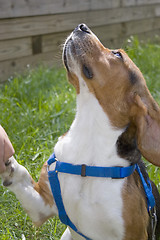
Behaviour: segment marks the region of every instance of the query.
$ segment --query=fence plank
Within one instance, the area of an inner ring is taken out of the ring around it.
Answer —
[[[122,42],[124,41],[119,41],[119,45],[117,40],[120,39],[121,39],[125,40],[132,35],[135,35],[140,36],[144,41],[143,35],[147,36],[147,32],[149,37],[150,35],[151,37],[150,32],[157,33],[160,31],[160,18],[150,18],[152,19],[147,19],[129,22],[116,24],[109,25],[98,27],[93,27],[92,29],[94,33],[98,36],[100,40],[106,47],[110,48],[113,46],[117,46],[117,48],[120,48]],[[105,45],[106,42],[112,44],[110,45]],[[152,35],[152,38],[156,37],[154,36],[156,35]],[[116,41],[116,45],[111,43],[115,43]],[[114,40],[115,38],[115,42]]]
[[[160,8],[160,4],[156,5],[137,7],[132,7],[127,9],[125,8],[111,9],[98,11],[84,12],[80,13],[62,14],[47,16],[32,17],[15,19],[6,19],[0,21],[0,40],[18,38],[22,37],[48,34],[56,32],[61,32],[73,30],[79,23],[84,22],[90,27],[106,25],[117,23],[132,21],[143,19],[151,18],[155,17],[155,13],[156,9]],[[158,17],[158,13],[157,14]]]
[[[108,25],[97,27],[93,27],[92,30],[99,38],[102,43],[107,40],[110,40],[120,38],[126,38],[126,36],[128,36],[136,34],[140,34],[142,31],[145,32],[158,29],[160,28],[160,18],[150,18],[152,19],[147,19],[123,23]],[[47,52],[54,51],[58,48],[61,49],[66,38],[70,33],[69,30],[68,32],[56,33],[42,36],[42,52]]]
[[[147,19],[139,21],[134,22],[130,22],[122,24],[122,33],[120,34],[123,34],[127,36],[133,35],[136,34],[140,34],[142,31],[143,28],[143,33],[149,31],[159,29],[160,25],[160,18],[150,18],[152,19]]]
[[[82,11],[101,10],[99,9],[117,8],[121,6],[125,6],[146,5],[150,5],[160,3],[160,0],[122,0],[122,4],[120,0],[108,0],[106,1],[102,0],[96,1],[98,0],[83,0],[79,1],[71,0],[44,0],[27,0],[29,1],[23,0],[13,0],[15,1],[10,0],[4,1],[6,0],[0,0],[0,18],[10,18],[19,17],[36,16],[53,14],[62,13],[77,12]]]
[[[65,41],[65,40],[70,33],[69,31],[67,32],[57,33],[49,34],[42,36],[42,52],[46,52],[55,51],[56,49],[60,49],[61,50]]]
[[[30,66],[30,68],[35,67],[41,64],[48,66],[62,67],[61,52],[58,48],[56,51],[51,51],[46,53],[38,54],[33,56],[29,56],[12,60],[9,60],[0,62],[1,67],[0,70],[0,82],[2,82],[6,80],[10,77],[15,75],[15,73],[23,73],[26,71],[28,71],[28,67],[26,66]],[[124,47],[124,43],[126,43],[126,36],[124,36],[120,38],[119,37],[110,39],[105,39],[104,38],[103,43],[105,46],[109,46],[109,48],[117,48]],[[160,29],[156,29],[158,30],[154,30],[146,32],[142,32],[138,34],[139,38],[143,40],[149,39],[153,40],[153,36],[158,35],[160,34]]]
[[[20,57],[27,56],[32,54],[31,39],[32,38],[20,38],[22,39],[17,39],[4,41],[0,41],[0,61],[5,60],[12,59]]]
[[[8,18],[21,17],[34,16],[45,15],[61,13],[74,12],[95,10],[105,9],[109,8],[120,7],[120,0],[106,0],[108,1],[101,0],[97,1],[97,0],[62,0],[31,0],[0,0],[0,18]]]
[[[16,75],[14,74],[20,73],[24,73],[29,70],[28,69],[41,65],[62,67],[62,61],[60,55],[57,51],[55,52],[46,53],[38,54],[33,56],[29,56],[12,60],[8,60],[6,61],[0,62],[1,67],[0,70],[0,82],[6,81],[9,78],[13,78],[11,77]]]
[[[136,6],[145,5],[151,5],[160,3],[160,0],[122,0],[122,6],[128,7],[131,6],[135,6],[138,5]]]

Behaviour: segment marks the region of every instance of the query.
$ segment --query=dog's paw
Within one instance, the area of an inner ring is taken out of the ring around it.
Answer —
[[[3,186],[6,187],[10,186],[12,183],[11,179],[12,179],[14,171],[14,165],[10,159],[5,163],[7,164],[5,164],[7,169],[4,175],[6,176],[2,177],[3,178],[4,178],[3,182]]]
[[[19,164],[18,163],[15,159],[16,158],[12,157],[6,162],[5,166],[6,164],[6,171],[4,173],[0,174],[0,176],[2,179],[3,186],[7,187],[11,187],[15,183],[21,182],[22,181],[25,174],[29,172],[21,165]]]
[[[0,175],[0,176],[2,179],[3,186],[7,187],[11,185],[12,183],[12,179],[14,172],[15,168],[14,163],[16,160],[15,161],[14,157],[10,157],[12,158],[9,158],[7,162],[5,163],[6,167],[6,171],[1,174]]]

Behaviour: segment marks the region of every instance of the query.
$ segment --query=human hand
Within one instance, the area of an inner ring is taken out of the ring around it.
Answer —
[[[0,126],[0,173],[4,172],[6,170],[6,166],[5,164],[8,160],[14,153],[14,149],[7,135],[7,134],[1,125]]]

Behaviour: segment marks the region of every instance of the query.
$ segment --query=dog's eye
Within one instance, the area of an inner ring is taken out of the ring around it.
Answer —
[[[121,59],[122,59],[122,54],[118,51],[112,51],[113,54],[117,57]]]
[[[93,74],[91,69],[85,65],[83,65],[83,72],[86,78],[91,79],[93,78]]]

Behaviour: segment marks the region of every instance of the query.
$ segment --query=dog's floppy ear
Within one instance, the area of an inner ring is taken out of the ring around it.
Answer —
[[[141,97],[137,94],[134,95],[133,106],[132,104],[130,115],[131,119],[131,123],[135,125],[137,142],[138,147],[141,153],[148,161],[157,166],[160,166],[160,109],[148,91],[145,97]]]

